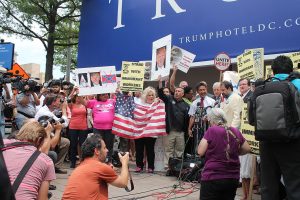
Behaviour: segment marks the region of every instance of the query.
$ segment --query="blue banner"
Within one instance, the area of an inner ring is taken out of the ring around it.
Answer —
[[[13,64],[14,48],[14,44],[12,43],[0,43],[0,66],[6,68],[7,70],[11,70]]]
[[[80,30],[78,61],[78,67],[114,66],[120,71],[122,61],[132,61],[152,60],[152,42],[167,35],[172,33],[172,44],[180,47],[196,55],[195,61],[213,60],[219,52],[225,52],[232,58],[242,53],[244,49],[255,48],[264,48],[266,54],[300,51],[300,0],[294,0],[201,0],[83,0]]]

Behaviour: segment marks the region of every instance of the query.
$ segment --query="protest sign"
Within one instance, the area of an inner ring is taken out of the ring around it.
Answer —
[[[79,94],[80,96],[85,95],[100,94],[109,93],[113,93],[115,92],[117,88],[116,73],[115,66],[109,66],[105,67],[98,67],[84,68],[80,68],[73,71],[76,75],[76,83],[79,87]]]
[[[170,64],[171,50],[171,46],[172,34],[167,36],[153,42],[152,53],[152,59],[151,76],[151,80],[157,80],[159,76],[164,79],[165,78],[169,76],[170,70]]]
[[[171,63],[172,65],[176,65],[178,69],[184,72],[185,73],[187,73],[192,63],[196,56],[196,55],[193,54],[183,49],[176,46],[174,46],[172,47],[171,56]]]
[[[259,49],[249,49],[244,51],[246,52],[237,57],[237,62],[238,72],[241,79],[245,79],[244,78],[248,79],[252,79],[256,80],[263,77],[264,61],[264,56],[263,58],[264,52],[265,51],[261,48],[257,48]]]
[[[151,81],[151,70],[152,62],[150,61],[140,61],[140,63],[144,63],[145,68],[144,77],[144,81]]]
[[[242,108],[242,113],[241,128],[241,132],[242,134],[249,144],[251,148],[251,153],[254,154],[259,155],[259,142],[255,140],[254,131],[254,126],[251,126],[248,122],[248,112],[247,105],[245,102]]]
[[[293,66],[294,70],[295,70],[299,72],[300,72],[300,52],[294,52],[287,55],[291,58],[291,59],[293,63]]]
[[[122,62],[121,80],[120,85],[120,90],[123,91],[141,91],[143,90],[144,76],[145,69],[145,65],[144,63],[134,62]]]
[[[267,65],[265,69],[265,74],[264,78],[266,79],[272,77],[273,75],[272,68],[271,70],[271,65]]]
[[[232,83],[234,92],[237,92],[238,94],[238,85],[239,77],[237,72],[233,71],[225,71],[223,74],[223,81],[228,81]]]
[[[223,53],[220,53],[215,57],[214,62],[216,68],[221,72],[225,71],[229,67],[231,63],[231,59],[230,58],[226,53],[222,52]]]

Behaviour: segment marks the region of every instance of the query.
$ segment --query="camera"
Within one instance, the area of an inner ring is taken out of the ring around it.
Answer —
[[[45,115],[40,117],[39,117],[38,121],[42,127],[43,126],[45,129],[47,126],[49,121],[50,124],[53,124],[57,122],[64,123],[65,121],[65,120],[61,118],[57,121],[52,117],[50,117]]]
[[[20,76],[15,77],[11,77],[12,75],[12,73],[0,73],[0,82],[1,86],[3,84],[10,83],[14,83],[18,82],[23,78]]]
[[[20,81],[13,84],[13,87],[17,88],[19,91],[24,92],[28,91],[35,92],[39,92],[40,88],[40,84],[39,86],[38,84],[35,80],[31,79],[27,79],[27,80]]]
[[[112,155],[112,164],[113,166],[118,168],[122,167],[122,164],[119,157],[118,153],[119,153],[123,156],[127,153],[123,152],[114,151]]]

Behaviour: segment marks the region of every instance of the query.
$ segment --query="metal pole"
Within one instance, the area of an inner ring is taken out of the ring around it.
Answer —
[[[71,61],[71,48],[70,44],[71,42],[69,37],[68,39],[68,43],[69,45],[67,49],[67,59],[66,74],[66,81],[70,82],[68,81],[70,81],[70,77]],[[70,20],[69,25],[69,29],[71,33],[71,25],[72,27],[71,22]]]

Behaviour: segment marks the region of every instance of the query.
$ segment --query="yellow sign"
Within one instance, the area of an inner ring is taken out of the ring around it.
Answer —
[[[273,71],[272,73],[271,65],[267,65],[265,71],[265,79],[269,78],[273,76]]]
[[[131,62],[122,62],[122,67],[121,78],[120,87],[121,91],[141,91],[143,90],[144,78],[145,67],[145,63]]]
[[[249,144],[251,148],[251,153],[254,154],[258,155],[259,153],[259,142],[255,140],[254,131],[254,126],[251,126],[248,122],[248,112],[247,105],[245,102],[242,109],[241,132],[242,134]]]
[[[246,52],[241,55],[237,57],[237,63],[238,71],[240,78],[254,79],[256,80],[263,77],[264,61],[264,50],[263,48],[259,48],[257,49],[250,49],[246,50]]]
[[[300,67],[299,69],[300,65],[298,68],[298,64],[300,63],[300,52],[296,52],[292,53],[288,54],[288,55],[291,59],[293,63],[293,66],[294,70],[295,70],[299,72],[300,72]]]

